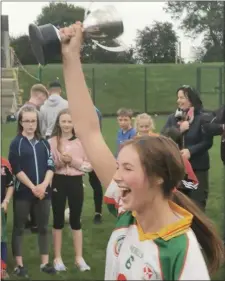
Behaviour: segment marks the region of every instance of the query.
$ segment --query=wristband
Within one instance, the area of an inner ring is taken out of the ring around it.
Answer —
[[[8,199],[4,199],[3,202],[7,202],[5,203],[9,204],[10,200]]]

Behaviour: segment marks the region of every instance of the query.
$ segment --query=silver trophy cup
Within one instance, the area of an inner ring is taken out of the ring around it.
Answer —
[[[99,9],[95,10],[86,15],[83,24],[84,32],[84,36],[91,38],[94,43],[98,46],[106,50],[113,52],[121,52],[126,50],[126,46],[122,45],[115,47],[108,47],[101,44],[98,40],[113,40],[119,44],[118,37],[123,34],[124,28],[123,23],[115,7],[109,5]],[[52,59],[57,55],[61,54],[61,40],[59,31],[54,25],[50,24],[39,26],[30,23],[29,28],[29,36],[32,49],[35,56],[39,64],[44,65],[51,62]]]

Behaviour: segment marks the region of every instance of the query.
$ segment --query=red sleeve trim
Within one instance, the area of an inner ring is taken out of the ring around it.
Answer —
[[[1,166],[6,166],[8,168],[11,173],[12,173],[12,169],[10,164],[8,160],[5,158],[1,157]]]
[[[111,197],[104,196],[104,203],[112,205],[114,205],[117,210],[119,208],[119,204],[116,202],[114,198],[109,198]]]

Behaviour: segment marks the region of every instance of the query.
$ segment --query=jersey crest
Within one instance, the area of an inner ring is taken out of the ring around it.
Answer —
[[[157,278],[156,274],[152,268],[148,263],[145,263],[143,269],[143,276],[142,280],[157,280],[157,279],[156,276]]]

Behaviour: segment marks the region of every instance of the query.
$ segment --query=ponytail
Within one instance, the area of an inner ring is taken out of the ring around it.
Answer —
[[[210,274],[216,271],[224,261],[224,247],[223,242],[220,237],[216,230],[216,228],[212,221],[206,216],[194,202],[182,193],[180,191],[176,190],[173,194],[172,200],[177,204],[188,211],[193,215],[193,220],[191,228],[194,232],[196,236],[198,241],[202,248],[206,257],[209,270]]]

